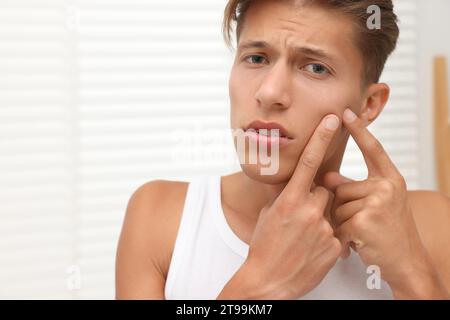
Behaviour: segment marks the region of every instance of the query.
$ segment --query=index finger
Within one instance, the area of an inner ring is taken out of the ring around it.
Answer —
[[[362,121],[354,112],[347,108],[344,113],[344,123],[361,151],[368,168],[369,175],[379,174],[382,176],[388,176],[399,173],[395,165],[387,154],[382,145],[367,128]]]
[[[335,114],[325,116],[315,130],[299,159],[298,163],[294,172],[289,181],[281,193],[296,193],[300,192],[304,194],[309,193],[318,169],[322,163],[324,157],[330,143],[336,131],[340,125],[340,120]]]

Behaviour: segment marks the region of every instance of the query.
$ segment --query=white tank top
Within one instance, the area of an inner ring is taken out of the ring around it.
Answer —
[[[248,253],[248,245],[235,234],[227,222],[222,208],[220,176],[206,176],[192,179],[188,187],[183,210],[165,286],[165,299],[216,299],[224,286],[244,262]],[[339,259],[319,285],[300,299],[393,299],[392,293],[387,283],[382,280],[379,289],[368,284],[368,278],[373,279],[373,275],[362,262],[358,254],[353,251],[348,259]]]

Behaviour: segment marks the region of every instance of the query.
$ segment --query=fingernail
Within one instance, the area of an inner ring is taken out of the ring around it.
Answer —
[[[344,112],[344,116],[343,114],[344,120],[345,120],[349,123],[353,122],[356,118],[356,114],[351,110],[347,108]]]
[[[336,115],[332,115],[327,117],[325,123],[325,127],[330,130],[336,130],[338,128],[339,124],[339,120]]]

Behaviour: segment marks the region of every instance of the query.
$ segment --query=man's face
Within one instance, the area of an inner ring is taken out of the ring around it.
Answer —
[[[241,164],[243,171],[251,177],[270,183],[281,183],[289,180],[297,164],[299,157],[318,124],[325,115],[333,113],[341,118],[346,107],[361,104],[361,80],[362,60],[358,50],[353,42],[351,20],[346,17],[318,7],[294,7],[285,1],[259,1],[253,3],[247,12],[229,82],[229,89],[231,104],[231,129],[244,129],[254,120],[279,123],[288,131],[293,138],[290,143],[279,150],[280,167],[278,173],[270,177],[261,177],[259,165]],[[348,138],[348,132],[342,129],[336,133],[325,157],[323,166],[344,147]],[[255,41],[260,43],[254,46]]]

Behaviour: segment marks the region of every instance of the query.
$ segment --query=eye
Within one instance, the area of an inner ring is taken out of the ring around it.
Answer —
[[[312,63],[308,65],[304,68],[308,71],[318,75],[322,75],[330,72],[326,67],[320,64],[314,63]]]
[[[261,64],[265,58],[263,56],[259,55],[249,55],[251,56],[247,56],[244,60],[250,63],[251,64]]]

